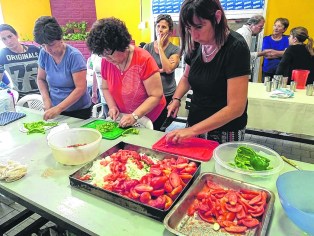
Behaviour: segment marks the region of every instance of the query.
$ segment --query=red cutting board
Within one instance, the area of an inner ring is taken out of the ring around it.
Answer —
[[[190,138],[184,139],[182,143],[178,144],[172,144],[167,143],[165,137],[167,136],[164,136],[152,146],[152,149],[160,151],[169,153],[183,156],[200,161],[209,161],[211,158],[213,154],[214,149],[219,145],[219,143],[215,141],[207,140],[199,138]]]

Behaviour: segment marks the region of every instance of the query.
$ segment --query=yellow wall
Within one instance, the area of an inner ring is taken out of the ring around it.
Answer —
[[[290,24],[285,34],[289,35],[291,29],[298,26],[302,26],[308,29],[310,37],[314,38],[314,14],[312,13],[314,8],[314,1],[312,0],[291,1],[283,0],[268,0],[267,6],[265,28],[264,32],[264,36],[272,34],[274,21],[280,17],[287,18]],[[259,81],[261,81],[262,69],[262,61],[261,59],[259,77]]]
[[[272,27],[274,22],[276,18],[280,17],[284,17],[289,19],[290,25],[288,29],[285,34],[289,35],[290,29],[295,27],[300,26],[306,27],[309,31],[309,35],[314,39],[314,16],[313,12],[314,6],[314,0],[287,1],[289,0],[268,0],[266,19],[265,30],[264,34],[267,35],[271,34],[273,29]]]
[[[136,45],[143,41],[148,42],[150,41],[150,29],[146,28],[142,30],[137,27],[141,21],[141,17],[140,6],[141,0],[127,0],[129,1],[121,0],[115,0],[114,2],[111,0],[95,0],[96,9],[96,13],[97,19],[108,17],[115,17],[120,19],[124,21],[132,37],[135,41]],[[148,22],[150,17],[151,7],[151,0],[142,0],[142,15],[143,21],[146,21],[146,26],[148,26]]]
[[[33,40],[33,33],[32,35],[34,24],[37,18],[44,15],[51,16],[50,1],[48,0],[0,0],[0,2],[3,14],[4,23],[10,24],[15,28],[19,35],[21,41],[26,40]]]

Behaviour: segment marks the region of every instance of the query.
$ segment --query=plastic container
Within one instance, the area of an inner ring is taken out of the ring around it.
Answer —
[[[215,167],[216,172],[219,174],[238,179],[239,180],[248,181],[248,178],[254,178],[254,181],[263,181],[274,180],[274,184],[284,165],[284,163],[282,159],[278,153],[268,147],[253,143],[247,142],[230,142],[223,144],[219,145],[214,151]],[[236,155],[237,150],[239,146],[245,146],[251,148],[256,152],[266,157],[271,161],[269,166],[273,168],[269,170],[259,171],[253,171],[241,169],[237,167],[230,165],[230,163],[234,163],[234,159]]]
[[[57,162],[67,165],[80,165],[88,162],[92,160],[98,156],[101,142],[102,136],[100,132],[94,129],[86,128],[73,128],[63,130],[51,135],[48,140],[48,144],[52,151],[53,156]]]
[[[305,87],[307,80],[308,76],[310,72],[309,70],[292,70],[292,75],[291,79],[295,81],[296,81],[297,85],[296,86],[297,89],[305,89]]]
[[[279,176],[276,183],[277,188],[280,201],[283,208],[288,217],[301,229],[308,233],[310,235],[314,235],[314,180],[314,171],[300,171],[298,170],[285,173]]]

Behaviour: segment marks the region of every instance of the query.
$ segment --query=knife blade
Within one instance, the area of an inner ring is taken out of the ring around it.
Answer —
[[[301,168],[294,162],[284,156],[281,156],[282,159],[287,163],[295,168],[299,170],[301,170]]]

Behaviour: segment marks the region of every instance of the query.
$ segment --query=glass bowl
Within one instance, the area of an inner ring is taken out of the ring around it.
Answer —
[[[213,156],[215,160],[215,169],[217,173],[223,175],[245,181],[249,178],[253,178],[255,180],[267,180],[274,179],[274,184],[278,176],[284,165],[283,161],[279,154],[273,150],[265,146],[259,144],[248,142],[244,142],[240,141],[238,142],[230,142],[219,145],[214,151]],[[253,170],[247,170],[239,168],[230,164],[230,163],[234,163],[234,159],[236,155],[239,146],[244,146],[253,149],[256,153],[261,154],[270,160],[270,164],[269,166],[273,169],[259,171]]]

